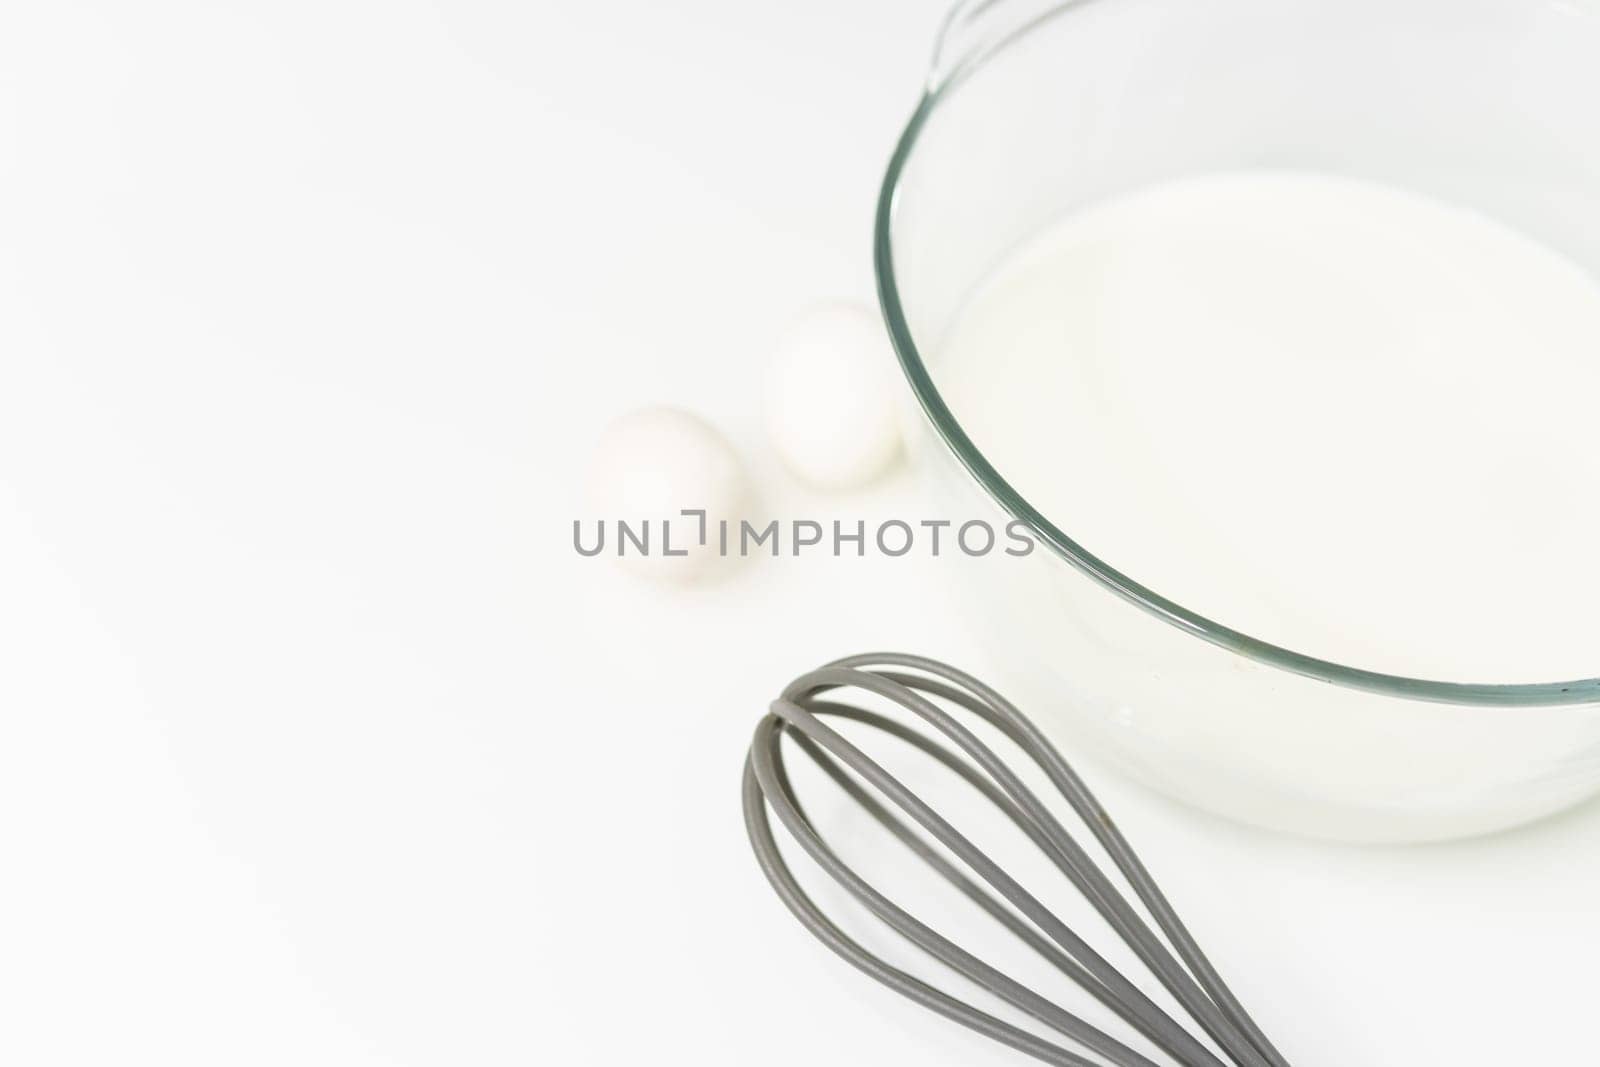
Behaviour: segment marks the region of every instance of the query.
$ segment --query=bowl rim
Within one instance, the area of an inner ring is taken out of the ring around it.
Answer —
[[[1301,653],[1238,631],[1176,603],[1117,570],[1076,542],[1032,506],[984,457],[943,400],[910,333],[896,281],[891,233],[900,181],[922,131],[943,96],[966,79],[962,76],[930,80],[898,140],[880,186],[874,221],[874,275],[880,311],[903,374],[943,443],[983,490],[1005,512],[1025,526],[1034,539],[1106,589],[1177,629],[1257,662],[1295,674],[1352,689],[1406,699],[1475,706],[1552,706],[1600,703],[1600,677],[1547,683],[1467,683],[1422,679],[1361,669]],[[984,59],[1003,49],[993,49]]]

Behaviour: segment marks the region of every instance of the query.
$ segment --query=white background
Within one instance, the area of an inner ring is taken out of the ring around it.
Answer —
[[[685,403],[717,422],[746,452],[775,513],[855,516],[915,508],[903,478],[857,498],[815,498],[781,474],[763,444],[753,400],[772,335],[815,298],[870,297],[869,216],[882,163],[914,96],[940,11],[927,3],[318,3],[9,3],[0,16],[0,1062],[27,1066],[125,1064],[1003,1064],[1021,1062],[871,985],[810,941],[768,892],[748,856],[736,803],[741,750],[768,697],[789,677],[834,655],[881,646],[925,651],[986,672],[924,561],[770,560],[692,593],[646,587],[571,549],[580,459],[607,418],[644,402]],[[1593,957],[1600,944],[1600,806],[1489,840],[1429,848],[1356,849],[1299,842],[1218,823],[1087,766],[1086,771],[1215,959],[1297,1066],[1578,1062],[1592,1059]]]

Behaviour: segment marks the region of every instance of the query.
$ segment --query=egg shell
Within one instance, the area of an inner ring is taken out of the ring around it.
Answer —
[[[860,304],[838,302],[819,305],[802,316],[780,337],[769,368],[765,409],[768,436],[785,464],[804,481],[828,490],[860,487],[883,475],[901,457],[901,418],[894,355],[878,315]]]
[[[606,524],[605,554],[633,572],[658,580],[684,582],[700,579],[720,568],[718,522],[726,520],[735,527],[750,497],[747,476],[735,450],[718,430],[690,411],[670,407],[650,407],[625,414],[606,427],[594,451],[587,471],[587,496],[592,518]],[[648,526],[648,552],[639,552],[631,541],[624,544],[618,522],[626,523],[636,535]],[[686,510],[704,510],[704,544],[700,517],[682,514]]]

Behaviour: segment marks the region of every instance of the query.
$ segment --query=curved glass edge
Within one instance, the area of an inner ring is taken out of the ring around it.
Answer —
[[[1284,671],[1347,688],[1411,700],[1490,707],[1564,706],[1600,703],[1600,677],[1549,683],[1505,684],[1460,683],[1410,678],[1340,665],[1248,636],[1185,608],[1138,583],[1081,547],[1036,510],[990,465],[959,424],[935,386],[911,337],[895,282],[891,236],[899,180],[920,133],[940,98],[962,79],[956,76],[925,92],[899,138],[880,186],[874,221],[874,273],[880,309],[899,363],[924,413],[953,455],[1002,510],[1025,524],[1037,540],[1100,585],[1165,622],[1230,651]]]

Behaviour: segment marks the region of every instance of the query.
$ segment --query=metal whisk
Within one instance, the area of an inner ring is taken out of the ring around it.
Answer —
[[[782,759],[785,735],[881,825],[983,910],[1183,1067],[1287,1067],[1287,1062],[1252,1021],[1199,948],[1131,848],[1079,777],[1030,721],[1006,700],[974,678],[935,660],[883,652],[844,658],[792,681],[758,725],[746,760],[742,800],[749,837],[764,873],[792,913],[829,948],[873,978],[938,1013],[1047,1063],[1077,1067],[1156,1067],[1158,1063],[977,958],[879,893],[829,849],[798,802]],[[906,787],[823,720],[853,720],[911,745],[955,773],[1027,835],[1086,898],[1222,1052],[1220,1057],[1147,997],[1044,905]],[[957,998],[884,961],[842,932],[801,888],[779,851],[768,815],[769,808],[810,858],[880,920],[940,962],[1069,1040],[1073,1047],[1054,1043]],[[1037,796],[975,735],[931,697],[976,715],[996,728],[1041,768],[1099,842],[1171,944],[1164,944]],[[847,688],[870,692],[894,702],[937,731],[948,745],[890,717],[823,696]],[[957,858],[974,879],[896,814],[897,810]]]

